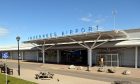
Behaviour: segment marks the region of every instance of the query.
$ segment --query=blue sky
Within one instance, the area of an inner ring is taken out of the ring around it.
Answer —
[[[16,37],[18,34],[21,38],[21,42],[24,41],[28,40],[28,37],[36,35],[40,35],[55,32],[60,33],[64,31],[72,29],[74,30],[76,28],[81,29],[82,27],[87,28],[90,26],[94,27],[99,24],[99,29],[104,30],[114,30],[113,25],[113,17],[112,12],[114,9],[117,13],[116,14],[116,29],[123,29],[140,28],[140,0],[0,0],[0,46],[7,45],[16,44]]]

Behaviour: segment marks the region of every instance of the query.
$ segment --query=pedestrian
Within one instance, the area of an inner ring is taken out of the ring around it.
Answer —
[[[100,59],[100,66],[103,67],[104,65],[104,58],[102,56]]]

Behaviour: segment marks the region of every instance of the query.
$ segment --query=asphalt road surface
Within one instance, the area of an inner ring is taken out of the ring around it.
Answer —
[[[58,70],[47,67],[43,68],[39,67],[42,65],[39,63],[23,63],[19,66],[21,66],[21,71],[22,69],[23,68],[35,70],[49,71],[57,74],[65,75],[77,77],[89,79],[97,80],[109,82],[118,81],[131,81],[132,83],[133,84],[140,84],[140,78],[136,78],[124,77],[119,77],[108,75],[99,74],[87,72],[77,72],[65,70]],[[17,65],[19,65],[15,62],[9,62],[7,63],[10,68],[17,68]]]

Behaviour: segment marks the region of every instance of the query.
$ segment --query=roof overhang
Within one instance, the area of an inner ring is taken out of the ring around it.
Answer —
[[[0,51],[17,51],[18,49],[19,48],[15,45],[11,45],[13,46],[6,46],[0,47]],[[20,44],[19,49],[20,50],[35,50],[35,47],[33,45],[29,44]],[[37,44],[36,46],[38,46]]]
[[[26,41],[23,42],[26,43],[34,43],[39,45],[42,44],[52,44],[65,43],[74,42],[69,38],[71,38],[77,41],[92,41],[96,40],[99,36],[100,35],[101,35],[100,40],[112,39],[123,38],[128,38],[127,34],[123,31],[110,31],[98,32],[100,31],[97,32],[83,33],[82,34],[72,35],[58,37],[52,38],[48,38],[38,39]]]
[[[122,41],[115,44],[115,46],[123,47],[124,46],[140,46],[140,40],[129,40],[125,41]]]

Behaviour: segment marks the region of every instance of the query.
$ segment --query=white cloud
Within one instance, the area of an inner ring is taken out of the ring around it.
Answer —
[[[85,22],[90,22],[92,20],[90,18],[86,17],[82,17],[81,20]]]
[[[104,18],[99,18],[95,20],[94,23],[96,24],[100,24],[106,21],[105,20]]]
[[[9,32],[7,28],[1,27],[0,28],[0,37],[2,37],[8,35]]]
[[[92,17],[92,14],[90,13],[86,16],[81,17],[81,19],[79,20],[86,22],[90,22]]]

